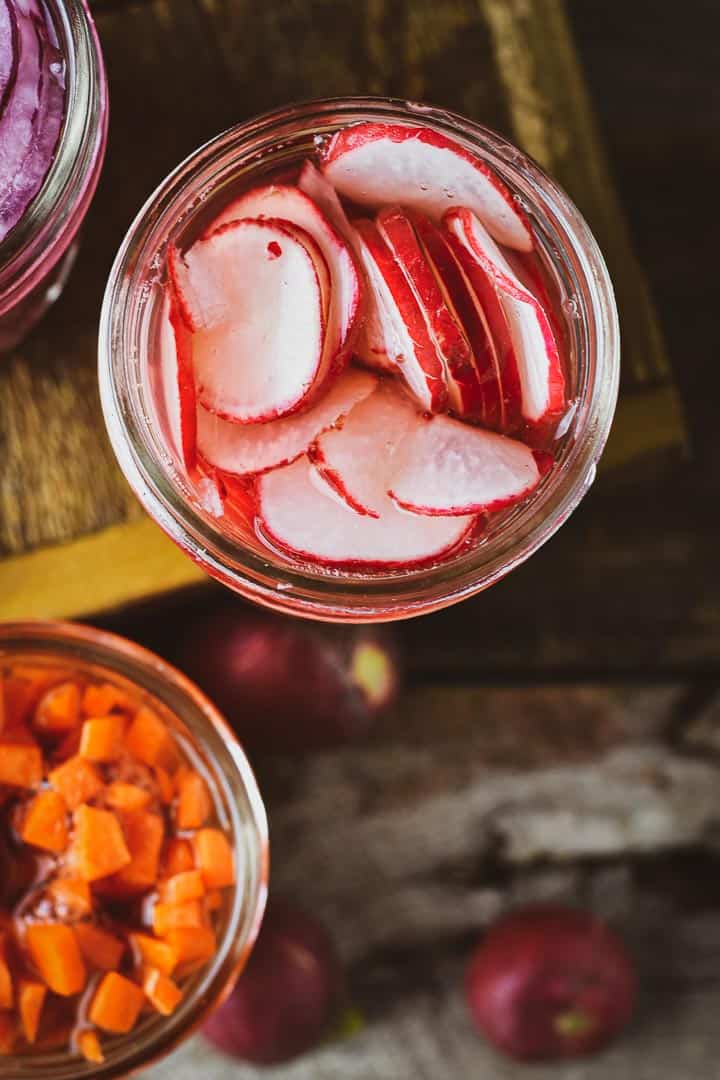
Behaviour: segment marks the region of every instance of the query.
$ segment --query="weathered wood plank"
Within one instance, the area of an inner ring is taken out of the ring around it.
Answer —
[[[342,1076],[358,1080],[519,1079],[527,1069],[499,1060],[473,1033],[462,1000],[462,971],[468,950],[485,925],[506,907],[541,899],[591,907],[620,926],[636,958],[644,991],[637,1019],[629,1033],[605,1055],[590,1061],[533,1070],[541,1080],[636,1080],[707,1080],[716,1075],[717,1027],[713,1013],[720,1003],[720,859],[717,838],[720,753],[697,758],[687,752],[680,734],[698,713],[686,687],[572,685],[567,687],[425,688],[408,693],[396,715],[362,744],[292,762],[266,758],[256,763],[270,812],[274,887],[317,911],[333,931],[346,964],[352,1000],[366,1020],[361,1033],[294,1064],[262,1075],[309,1080]],[[228,1076],[229,1063],[196,1039],[155,1071],[158,1078],[188,1080],[201,1067],[208,1080]],[[714,697],[698,708],[706,726],[720,715]],[[239,1078],[260,1077],[253,1069],[236,1067]]]

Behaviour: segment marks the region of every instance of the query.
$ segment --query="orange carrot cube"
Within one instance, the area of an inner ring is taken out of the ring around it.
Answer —
[[[178,958],[178,966],[185,968],[199,966],[211,959],[216,950],[216,941],[214,932],[208,926],[190,928],[186,927],[179,927],[169,930],[166,938],[167,942],[174,950]]]
[[[68,680],[70,673],[63,669],[15,665],[10,674],[5,677],[4,697],[6,716],[6,723],[8,727],[27,722],[30,718],[33,710],[45,691],[55,684]]]
[[[162,719],[153,710],[143,705],[137,712],[129,727],[125,741],[126,748],[134,757],[148,765],[166,767],[168,760],[174,754],[174,741]]]
[[[73,929],[66,925],[57,923],[29,924],[26,933],[26,943],[29,954],[44,981],[52,991],[62,996],[69,996],[80,992],[85,985],[86,975],[85,967]]]
[[[195,829],[203,826],[212,812],[212,800],[206,783],[202,776],[194,770],[188,769],[181,769],[176,780],[178,796],[175,812],[175,818],[177,829]]]
[[[4,932],[0,934],[0,1010],[7,1010],[12,1009],[14,1002],[14,993],[13,982],[9,964],[7,958],[5,944],[6,936]]]
[[[73,851],[77,872],[85,881],[93,881],[118,871],[131,862],[131,855],[126,843],[120,823],[113,812],[82,805],[74,813],[74,828]]]
[[[143,991],[138,985],[114,971],[105,975],[94,996],[89,1011],[89,1019],[95,1025],[105,1031],[118,1034],[124,1034],[130,1031],[136,1022],[144,1001]]]
[[[125,948],[125,943],[114,935],[103,929],[88,922],[80,922],[74,926],[76,936],[82,955],[90,966],[103,970],[118,970]]]
[[[165,880],[161,885],[159,891],[160,900],[165,903],[172,904],[180,904],[203,897],[205,893],[205,887],[202,875],[199,871],[194,869],[181,872]]]
[[[0,742],[0,784],[28,788],[32,788],[41,781],[43,773],[42,753],[38,745],[12,742],[6,739]]]
[[[144,811],[122,814],[123,832],[131,860],[113,878],[113,884],[118,886],[121,891],[142,891],[155,884],[158,876],[158,865],[164,837],[164,821],[159,815]]]
[[[82,698],[82,711],[86,717],[103,717],[115,711],[131,712],[135,709],[129,697],[125,692],[111,684],[91,685],[85,688]]]
[[[234,884],[235,879],[234,860],[232,849],[225,835],[221,830],[214,828],[205,828],[197,831],[192,839],[195,860],[195,864],[202,874],[207,889],[222,888]]]
[[[74,877],[72,878],[57,878],[48,885],[48,891],[57,909],[58,917],[65,919],[73,919],[81,917],[90,913],[92,909],[92,899],[89,884],[81,878]]]
[[[145,808],[151,800],[151,793],[137,785],[118,781],[114,781],[109,784],[105,794],[107,803],[115,810],[124,811],[136,811]]]
[[[99,1039],[97,1033],[89,1028],[80,1032],[76,1037],[76,1044],[79,1051],[87,1061],[100,1064],[104,1062],[104,1057]]]
[[[29,979],[21,979],[19,985],[18,1006],[22,1027],[26,1040],[32,1044],[36,1039],[42,1010],[48,988],[43,984],[37,981]]]
[[[77,724],[79,719],[80,699],[80,690],[76,682],[70,681],[59,684],[47,691],[40,699],[35,709],[33,722],[33,726],[40,731],[58,734],[73,729]]]
[[[66,849],[68,842],[67,807],[61,795],[55,791],[47,790],[39,793],[31,801],[27,807],[21,831],[21,837],[28,844],[56,853],[61,853]]]
[[[154,770],[159,792],[161,802],[167,805],[172,803],[175,793],[175,786],[172,779],[166,770],[160,766],[156,766]]]
[[[103,787],[103,782],[98,770],[81,756],[77,755],[70,758],[49,773],[48,779],[51,786],[61,794],[69,809],[73,810],[97,795]]]
[[[143,988],[146,996],[155,1009],[162,1015],[168,1016],[173,1012],[183,997],[183,991],[174,983],[172,979],[156,968],[150,968],[146,971],[143,983]]]
[[[122,753],[124,748],[123,743],[125,731],[125,721],[123,717],[118,715],[110,715],[105,717],[91,718],[84,721],[81,732],[80,748],[79,752],[82,757],[95,762],[106,762],[116,760]]]
[[[180,904],[172,904],[156,902],[153,909],[153,932],[160,937],[165,937],[171,930],[179,928],[200,928],[204,926],[205,922],[202,906],[199,901],[195,900]]]
[[[131,933],[130,940],[136,955],[136,963],[155,968],[170,976],[178,961],[178,956],[174,948],[165,941],[161,941],[149,935],[138,933]]]
[[[206,913],[211,913],[220,909],[223,903],[223,895],[221,891],[216,889],[208,892],[205,898],[205,909]]]
[[[166,846],[163,864],[163,869],[165,876],[170,877],[187,870],[193,869],[195,864],[193,852],[189,840],[175,837],[169,840]]]

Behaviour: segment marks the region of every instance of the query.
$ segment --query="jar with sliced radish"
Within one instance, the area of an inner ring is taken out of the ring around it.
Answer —
[[[618,375],[617,321],[610,284],[598,250],[580,215],[548,177],[498,136],[462,118],[375,99],[340,100],[279,111],[223,135],[195,155],[158,190],[118,257],[106,294],[101,331],[101,387],[108,428],[126,474],[150,511],[201,566],[233,588],[270,606],[324,618],[396,618],[441,606],[486,587],[538,547],[567,516],[590,482],[612,418]],[[143,283],[152,300],[139,308],[136,293]]]

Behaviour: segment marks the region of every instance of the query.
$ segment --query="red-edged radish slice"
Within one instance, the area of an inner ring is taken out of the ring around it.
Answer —
[[[262,422],[291,414],[309,403],[321,382],[327,311],[330,290],[328,269],[318,245],[302,228],[278,221],[242,219],[222,226],[193,245],[183,260],[175,261],[174,283],[180,288],[185,308],[190,310],[193,328],[192,351],[198,399],[206,409],[236,423]],[[178,266],[184,267],[183,275],[178,276]]]
[[[198,450],[201,457],[210,464],[226,472],[238,475],[258,473],[289,463],[305,452],[313,440],[322,432],[333,426],[377,387],[377,378],[371,373],[349,368],[330,386],[326,393],[305,411],[270,423],[253,425],[229,423],[201,408],[197,409],[198,439]]]
[[[460,422],[447,415],[426,419],[408,432],[395,454],[391,470],[390,495],[398,505],[415,513],[429,515],[461,515],[494,511],[510,505],[530,493],[539,482],[541,474],[532,451],[522,442]]]
[[[328,180],[312,161],[306,159],[300,172],[297,183],[298,188],[317,206],[334,228],[348,243],[352,244],[352,227],[336,191]]]
[[[293,556],[333,569],[406,569],[440,560],[458,547],[469,533],[476,521],[475,517],[432,517],[410,514],[397,509],[388,498],[379,518],[358,515],[320,479],[306,456],[292,464],[264,474],[257,479],[258,527],[269,543]]]
[[[191,351],[191,335],[180,316],[169,290],[165,295],[159,317],[158,363],[158,390],[169,432],[172,447],[188,470],[192,469],[196,461],[196,400]]]
[[[431,412],[443,411],[447,404],[447,390],[443,363],[429,332],[417,300],[399,264],[373,222],[361,219],[354,223],[358,238],[358,248],[370,288],[374,293],[378,316],[382,329],[386,355],[397,362],[399,373],[422,408]]]
[[[547,314],[536,298],[524,287],[487,231],[471,211],[464,207],[451,210],[445,217],[446,225],[475,265],[493,285],[506,317],[512,342],[519,379],[521,417],[527,422],[537,424],[559,415],[565,406],[565,384],[559,352]]]
[[[387,504],[388,479],[397,447],[408,432],[418,425],[426,422],[416,406],[394,381],[382,381],[374,392],[353,408],[340,428],[329,430],[319,436],[311,447],[309,455],[323,479],[358,513],[378,518]]]
[[[488,427],[499,429],[503,427],[504,413],[500,370],[501,364],[486,318],[484,310],[463,269],[455,255],[446,234],[422,214],[411,212],[410,216],[448,305],[464,328],[471,346],[474,378],[466,371],[460,382],[460,399],[458,413],[480,420]]]
[[[377,207],[396,203],[419,210],[439,222],[448,206],[463,205],[474,211],[495,239],[512,248],[528,251],[533,247],[532,230],[517,202],[497,174],[456,141],[430,128],[370,121],[348,127],[337,133],[322,150],[323,171],[338,192],[359,204]]]
[[[298,187],[275,183],[249,190],[228,206],[216,220],[213,227],[241,218],[274,218],[288,221],[305,229],[318,244],[330,269],[332,292],[328,330],[328,347],[335,350],[335,356],[345,346],[357,316],[360,302],[360,279],[351,250],[340,233],[317,204]]]
[[[393,348],[386,339],[375,293],[366,282],[364,290],[364,312],[354,346],[357,357],[369,367],[384,372],[398,373],[397,359],[388,353],[388,348]],[[333,186],[309,159],[304,163],[297,184],[316,204],[355,251],[361,268],[363,263],[361,242],[349,220]]]
[[[449,300],[447,293],[436,276],[407,214],[401,208],[384,208],[376,218],[377,227],[400,265],[417,300],[433,342],[443,362],[450,407],[463,417],[479,416],[482,406],[481,389],[467,335]]]
[[[486,323],[493,354],[493,365],[499,373],[500,399],[494,414],[488,420],[489,426],[507,432],[516,430],[521,424],[521,411],[522,395],[517,360],[509,321],[492,277],[466,248],[450,229],[445,229],[444,234],[455,256],[470,287],[478,312]]]

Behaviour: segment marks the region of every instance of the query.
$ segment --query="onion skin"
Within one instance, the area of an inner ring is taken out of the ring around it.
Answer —
[[[545,906],[528,908],[508,915],[493,927],[474,953],[468,968],[465,987],[468,1006],[477,1029],[499,1050],[520,1061],[561,1060],[590,1054],[605,1046],[624,1029],[632,1017],[637,993],[637,977],[622,941],[606,924],[589,913],[560,907]]]
[[[342,976],[333,944],[325,931],[315,919],[283,900],[272,899],[257,943],[246,968],[231,995],[205,1023],[202,1034],[225,1053],[256,1064],[268,1065],[291,1060],[315,1046],[330,1029],[342,997]]]
[[[400,678],[392,639],[377,632],[322,627],[281,616],[245,610],[221,612],[195,621],[176,658],[178,665],[200,685],[226,716],[243,744],[250,749],[272,753],[297,753],[335,745],[363,734],[396,697]]]

